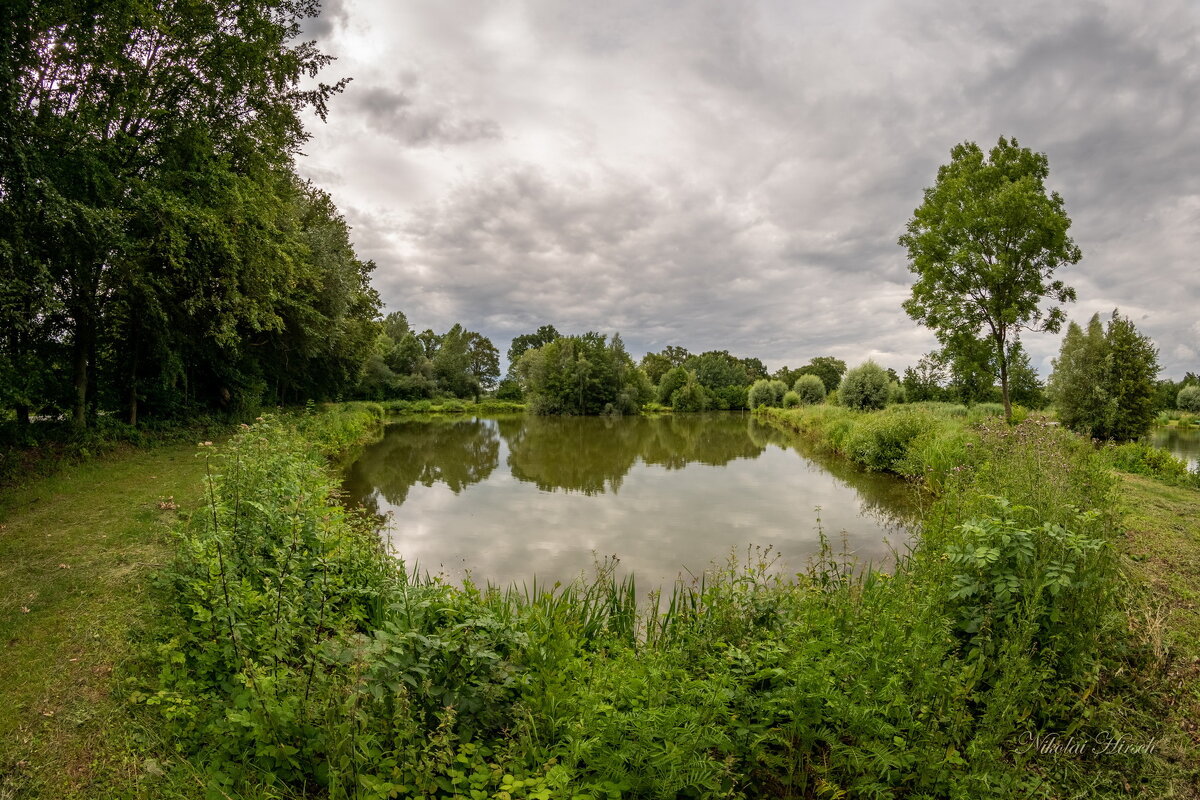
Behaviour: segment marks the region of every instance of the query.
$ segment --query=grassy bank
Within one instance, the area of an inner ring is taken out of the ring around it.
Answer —
[[[132,654],[131,633],[144,627],[158,609],[148,591],[151,579],[170,562],[176,550],[175,525],[200,503],[206,464],[197,455],[197,444],[169,445],[140,440],[137,449],[121,447],[97,454],[6,491],[0,505],[0,798],[71,798],[204,796],[204,786],[187,766],[178,764],[174,778],[165,785],[161,736],[130,715],[123,683]],[[316,415],[306,426],[313,441],[330,450],[367,435],[381,412],[357,404],[350,410]]]
[[[887,576],[861,572],[829,553],[805,573],[783,581],[763,564],[735,564],[673,589],[661,612],[605,570],[586,583],[514,593],[415,579],[383,554],[366,522],[336,505],[334,482],[304,431],[268,420],[208,455],[213,474],[203,507],[188,523],[160,593],[160,623],[147,650],[137,699],[199,764],[213,792],[344,797],[968,797],[1161,796],[1194,788],[1186,766],[1193,752],[1182,732],[1164,729],[1166,695],[1137,680],[1161,663],[1151,640],[1132,628],[1122,588],[1113,474],[1097,451],[1053,426],[987,424],[972,430],[905,420],[905,441],[925,443],[912,472],[940,488],[917,550]],[[847,451],[878,464],[904,462],[912,448],[895,449],[890,436],[848,426]],[[1031,744],[1058,735],[1094,744],[1117,734],[1149,753],[1041,752]]]
[[[521,413],[526,410],[526,404],[487,398],[476,401],[454,398],[442,398],[444,399],[407,401],[402,400],[386,401],[378,405],[390,414],[404,414],[408,413],[419,414],[439,413],[450,414],[473,414]]]

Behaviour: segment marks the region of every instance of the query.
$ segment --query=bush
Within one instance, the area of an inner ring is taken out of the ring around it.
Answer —
[[[900,408],[866,416],[859,420],[849,433],[843,446],[846,454],[853,460],[873,470],[884,471],[898,471],[897,467],[906,456],[910,445],[917,437],[940,425],[940,421],[928,413]]]
[[[751,386],[748,393],[748,405],[750,409],[761,407],[781,407],[783,396],[787,391],[786,384],[778,380],[759,379]]]
[[[902,404],[906,402],[906,392],[903,386],[899,382],[893,381],[888,384],[888,404]]]
[[[790,390],[784,394],[782,401],[782,407],[786,409],[794,408],[803,405],[800,396],[794,391]]]
[[[679,365],[664,373],[657,388],[657,401],[664,405],[672,405],[671,399],[675,392],[683,386],[688,380],[688,371]]]
[[[676,412],[699,412],[710,408],[710,400],[707,390],[696,381],[693,375],[685,384],[674,392],[671,397],[671,405]]]
[[[889,376],[885,370],[873,361],[869,360],[856,368],[849,370],[843,378],[838,390],[839,400],[843,406],[857,410],[876,410],[884,408],[888,401]]]
[[[1183,387],[1176,396],[1176,408],[1180,410],[1195,413],[1200,413],[1200,386],[1192,384]]]
[[[793,386],[793,390],[802,404],[817,404],[822,402],[826,395],[826,389],[820,377],[809,373],[798,378]]]
[[[505,378],[499,382],[495,394],[497,400],[513,402],[521,402],[523,399],[523,392],[518,381],[510,378]]]

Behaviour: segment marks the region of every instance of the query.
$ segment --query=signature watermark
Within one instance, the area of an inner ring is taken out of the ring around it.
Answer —
[[[1030,732],[1023,733],[1019,738],[1016,753],[1021,754],[1081,756],[1130,756],[1147,755],[1154,752],[1160,742],[1157,738],[1135,739],[1102,731],[1092,736],[1061,736],[1057,734],[1038,734]]]

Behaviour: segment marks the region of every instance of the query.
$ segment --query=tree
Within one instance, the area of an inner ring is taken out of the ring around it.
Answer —
[[[1061,422],[1068,427],[1093,438],[1123,441],[1138,438],[1148,430],[1155,416],[1154,399],[1158,370],[1157,349],[1149,338],[1138,333],[1131,321],[1114,311],[1106,329],[1102,325],[1098,314],[1091,317],[1086,335],[1074,322],[1069,326],[1050,380],[1050,392]]]
[[[1154,389],[1159,369],[1157,348],[1149,338],[1139,333],[1131,321],[1114,310],[1106,329],[1105,341],[1107,346],[1106,379],[1107,389],[1112,399],[1113,414],[1107,419],[1100,438],[1124,441],[1137,439],[1149,430],[1156,415],[1154,407]]]
[[[477,332],[468,332],[468,351],[469,369],[476,381],[485,391],[489,391],[495,387],[500,375],[498,350],[488,338]]]
[[[685,348],[674,346],[668,346],[659,353],[648,352],[642,359],[640,365],[650,381],[656,385],[660,383],[663,375],[673,368],[682,366],[690,357],[690,353]]]
[[[886,370],[873,361],[869,360],[863,364],[846,372],[838,389],[838,401],[844,406],[859,410],[875,410],[884,408],[888,404],[889,390],[889,377]]]
[[[1176,398],[1176,408],[1180,410],[1195,413],[1200,413],[1200,386],[1194,385],[1188,385],[1180,389]]]
[[[941,353],[935,351],[924,356],[914,366],[906,368],[901,382],[905,389],[907,399],[911,402],[943,400],[945,396],[947,377],[947,364]]]
[[[1071,322],[1063,339],[1058,358],[1053,361],[1053,369],[1049,382],[1049,392],[1060,422],[1069,429],[1090,435],[1094,427],[1098,427],[1111,414],[1110,399],[1104,385],[1106,350],[1103,328],[1098,314],[1091,317],[1086,334],[1076,322]]]
[[[800,368],[797,374],[813,374],[821,378],[827,393],[838,387],[847,369],[846,361],[829,356],[818,356],[810,360],[808,364]]]
[[[970,337],[987,342],[998,369],[1006,418],[1011,420],[1009,348],[1022,330],[1057,332],[1065,318],[1060,307],[1040,308],[1044,300],[1063,303],[1075,300],[1074,290],[1052,276],[1061,265],[1078,263],[1082,254],[1067,233],[1071,223],[1058,192],[1047,192],[1048,157],[1019,146],[1016,140],[1002,137],[986,157],[976,144],[968,142],[953,147],[950,163],[939,168],[935,185],[925,190],[924,198],[898,242],[908,250],[909,268],[918,278],[904,307],[909,315],[933,330],[943,345],[953,337]]]
[[[710,405],[708,392],[698,379],[696,373],[686,370],[686,378],[684,383],[671,394],[671,406],[675,411],[684,412],[698,412],[706,410]]]
[[[614,335],[610,344],[602,334],[590,332],[581,336],[559,337],[542,347],[525,351],[518,362],[516,371],[529,402],[529,408],[534,414],[596,415],[604,413],[637,414],[650,395],[650,385],[644,374],[632,361],[618,335]]]
[[[752,409],[762,406],[769,407],[780,407],[783,401],[783,397],[788,391],[787,385],[781,381],[760,379],[753,383],[748,392],[748,405]]]
[[[291,0],[222,0],[200,4],[175,0],[152,3],[118,0],[102,3],[16,0],[3,4],[3,49],[0,53],[0,152],[7,153],[0,175],[0,229],[16,234],[0,257],[19,266],[26,290],[44,278],[59,316],[56,334],[67,349],[73,420],[81,427],[98,402],[100,363],[107,355],[110,383],[122,383],[134,416],[140,388],[139,365],[167,363],[171,382],[191,372],[210,377],[226,395],[229,383],[262,385],[263,374],[242,370],[241,336],[279,330],[284,321],[272,303],[300,243],[288,233],[288,191],[280,186],[291,179],[291,159],[306,138],[298,113],[308,105],[324,119],[327,100],[345,84],[300,86],[331,61],[310,43],[296,43],[302,19],[316,12],[316,3]],[[189,234],[198,232],[220,270],[207,276],[205,286],[233,297],[210,303],[206,295],[189,294],[180,312],[210,323],[211,341],[201,343],[192,355],[206,360],[198,370],[181,354],[171,314],[186,282],[181,258],[203,254],[188,245]],[[144,233],[148,222],[163,233],[156,245]],[[37,316],[42,310],[19,300],[12,307]],[[212,199],[226,192],[237,198],[214,209]],[[154,350],[150,359],[138,349],[142,343]]]
[[[508,364],[508,373],[510,377],[515,376],[515,366],[524,353],[532,349],[536,349],[552,342],[561,336],[553,325],[541,325],[536,332],[515,337],[511,342],[506,356]]]
[[[663,405],[670,405],[673,394],[688,381],[691,374],[688,370],[681,366],[676,366],[665,372],[658,383],[657,398],[658,402]]]
[[[798,377],[794,384],[793,390],[801,404],[817,404],[822,402],[826,395],[826,389],[821,379],[817,375],[808,374]]]

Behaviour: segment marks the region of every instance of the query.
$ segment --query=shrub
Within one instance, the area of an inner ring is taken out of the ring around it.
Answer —
[[[657,389],[657,396],[658,402],[664,405],[671,405],[671,399],[675,392],[688,381],[688,371],[680,366],[672,368],[663,374]]]
[[[820,403],[825,399],[826,389],[820,377],[809,373],[798,378],[793,386],[793,390],[802,404],[815,404]]]
[[[695,378],[693,373],[685,384],[674,392],[671,397],[671,404],[675,411],[682,412],[697,412],[707,410],[710,406],[710,400],[708,392]]]
[[[865,416],[857,422],[849,433],[844,444],[844,450],[851,459],[873,470],[886,471],[897,471],[897,467],[907,454],[910,443],[920,435],[939,425],[939,421],[928,413],[902,408]]]
[[[802,405],[802,401],[800,395],[794,391],[789,391],[784,394],[782,401],[782,407],[786,409],[794,408]]]
[[[1180,410],[1196,413],[1200,413],[1200,386],[1192,384],[1182,388],[1177,395],[1176,400],[1176,407]]]
[[[759,379],[751,386],[748,393],[748,405],[752,409],[762,406],[769,407],[778,407],[782,404],[783,396],[787,390],[786,384],[778,380]]]
[[[858,410],[875,410],[884,408],[888,401],[889,376],[887,372],[874,361],[869,360],[863,364],[848,371],[843,378],[838,390],[839,401],[846,407]]]

